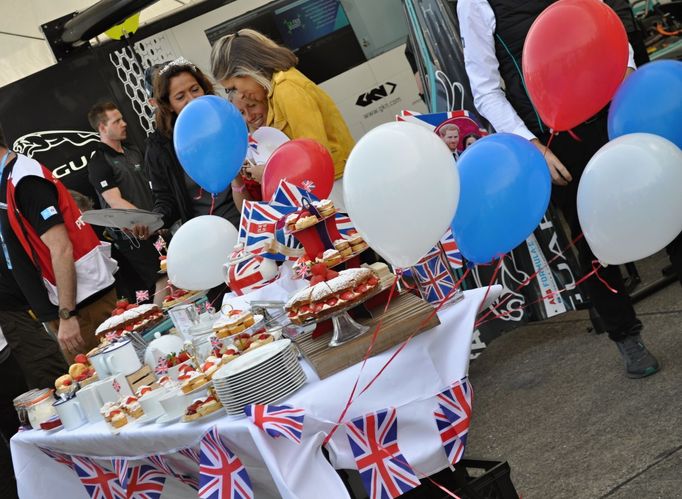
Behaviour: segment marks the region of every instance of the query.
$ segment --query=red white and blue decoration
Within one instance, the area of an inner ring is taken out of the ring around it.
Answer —
[[[248,474],[240,459],[224,444],[215,426],[203,435],[200,446],[200,487],[197,495],[202,499],[250,499],[254,497],[250,479]]]
[[[58,463],[66,466],[73,470],[73,462],[71,456],[55,451],[42,447],[38,447],[42,452],[52,459]]]
[[[120,484],[125,491],[127,487],[128,475],[130,467],[128,459],[123,457],[111,458],[113,469],[117,476]]]
[[[72,458],[75,470],[82,484],[85,488],[89,498],[94,499],[126,499],[126,493],[119,482],[116,473],[107,470],[98,464],[92,459],[86,457],[74,456]]]
[[[295,211],[298,208],[281,205],[273,205],[263,202],[245,201],[243,205],[239,231],[238,244],[241,244],[245,252],[257,255],[262,255],[275,260],[286,260],[287,256],[277,253],[268,253],[267,250],[275,239],[278,223],[284,224],[283,218]],[[287,240],[277,242],[286,245]],[[293,240],[288,242],[293,245]]]
[[[451,464],[455,464],[462,458],[465,448],[470,424],[473,392],[470,382],[466,378],[455,383],[448,389],[440,393],[437,397],[439,409],[434,414],[437,426],[445,452]]]
[[[456,285],[452,271],[444,253],[438,245],[432,251],[423,258],[418,264],[413,267],[413,275],[418,285],[422,298],[430,303],[439,304],[452,297],[452,292]]]
[[[157,454],[147,457],[147,458],[152,465],[156,467],[156,469],[171,477],[176,478],[184,484],[198,491],[199,485],[198,480],[194,477],[175,472],[168,461],[166,456],[161,454]]]
[[[164,474],[152,466],[143,464],[141,465],[132,467],[128,471],[126,479],[126,493],[128,499],[160,499],[166,480],[165,472]]]
[[[188,448],[180,449],[179,453],[189,459],[189,460],[198,464],[200,463],[200,451],[192,447],[186,447]]]
[[[418,486],[420,482],[412,469],[401,453],[397,441],[397,417],[395,408],[390,408],[359,417],[346,424],[346,430],[351,449],[355,458],[356,464],[364,485],[371,499],[395,498]]]
[[[464,258],[459,249],[453,235],[451,229],[448,229],[442,239],[441,237],[440,245],[445,253],[448,262],[453,270],[461,269],[464,265]]]
[[[274,438],[284,437],[296,443],[300,443],[302,435],[304,418],[304,413],[303,409],[298,409],[288,406],[281,406],[252,404],[243,409],[251,422],[269,435]]]

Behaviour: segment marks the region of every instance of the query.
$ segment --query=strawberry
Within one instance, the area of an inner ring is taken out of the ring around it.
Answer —
[[[236,355],[239,353],[238,350],[232,349],[233,348],[228,348],[225,352],[226,355]]]
[[[113,316],[120,315],[124,313],[125,311],[125,309],[123,308],[117,308],[113,310],[112,315]]]
[[[173,293],[176,298],[179,298],[188,294],[189,293],[187,290],[181,289],[175,289],[177,290]]]
[[[129,310],[137,308],[138,305],[136,304],[130,304],[125,307],[126,310]]]
[[[321,283],[325,281],[324,277],[320,275],[315,275],[311,278],[310,282],[310,286],[314,286]]]
[[[368,284],[372,286],[374,286],[378,284],[378,282],[379,282],[377,278],[373,276],[372,276],[368,278],[367,283]]]
[[[325,303],[329,306],[333,307],[334,306],[338,303],[338,299],[334,297],[327,299]]]
[[[119,298],[116,302],[116,308],[118,308],[125,309],[129,304],[129,302],[127,298]]]
[[[178,354],[178,359],[180,363],[184,362],[190,359],[190,358],[189,354],[185,351],[183,351]]]
[[[330,280],[339,276],[339,273],[333,270],[329,269],[326,272],[325,276],[325,280]]]
[[[268,334],[262,334],[258,336],[258,340],[266,340],[271,336]]]
[[[77,354],[74,358],[75,363],[88,364],[89,364],[88,358],[83,354]]]
[[[67,379],[62,382],[62,386],[70,386],[72,384],[72,380],[68,379]]]
[[[345,301],[350,301],[354,299],[355,295],[353,292],[348,291],[343,293],[340,296],[341,299]]]
[[[89,368],[87,371],[87,376],[88,378],[94,376],[96,372],[94,368]]]
[[[314,275],[324,276],[326,273],[328,268],[327,268],[326,264],[322,263],[317,263],[311,266],[311,273]]]
[[[323,308],[324,305],[321,303],[317,303],[312,306],[314,312],[317,313],[321,312]]]
[[[159,258],[160,261],[163,261],[167,259],[167,256],[165,255],[160,255]]]
[[[82,374],[74,378],[74,381],[79,382],[81,382],[88,378],[87,373],[82,373]]]
[[[132,332],[134,330],[134,326],[130,325],[124,327],[125,331]]]

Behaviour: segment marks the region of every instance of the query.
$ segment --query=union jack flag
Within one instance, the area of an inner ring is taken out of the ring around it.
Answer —
[[[283,258],[275,258],[277,255],[270,255],[265,252],[266,245],[276,238],[276,232],[279,224],[283,227],[284,222],[283,218],[294,211],[298,208],[285,206],[274,206],[263,202],[245,201],[242,208],[242,212],[240,224],[238,244],[242,243],[244,251],[258,255],[262,253],[265,256],[276,259],[285,259]]]
[[[424,299],[430,303],[440,304],[449,296],[456,284],[443,254],[440,249],[437,247],[413,267],[414,271],[413,275],[418,282],[421,294]]]
[[[154,241],[154,246],[157,251],[161,254],[162,250],[166,249],[166,243],[163,237],[159,236],[155,242]]]
[[[461,459],[465,449],[470,423],[473,390],[467,378],[457,382],[436,397],[440,408],[434,414],[439,433],[446,454],[450,463],[455,464]]]
[[[397,420],[395,407],[359,417],[346,424],[347,434],[357,467],[366,489],[371,499],[395,498],[407,492],[420,484],[419,480],[401,453],[397,441]]]
[[[174,472],[167,459],[164,455],[158,454],[156,455],[148,456],[147,458],[152,465],[156,467],[156,469],[171,477],[173,477],[185,484],[196,490],[199,488],[199,481],[194,477]]]
[[[115,379],[114,379],[112,383],[112,388],[118,393],[120,392],[121,388],[121,386],[119,382]]]
[[[303,206],[303,199],[305,198],[312,203],[314,201],[318,201],[319,199],[307,189],[304,187],[312,185],[310,189],[314,189],[314,184],[311,182],[303,187],[299,187],[282,179],[270,202],[270,203],[282,206],[299,208],[299,207]]]
[[[58,463],[62,464],[69,467],[69,468],[73,469],[73,462],[71,456],[55,451],[42,447],[38,447],[43,453],[54,460]]]
[[[244,466],[240,460],[223,442],[215,426],[202,436],[200,447],[200,488],[197,495],[202,499],[250,499],[254,496],[249,476]]]
[[[137,291],[136,292],[136,303],[139,304],[144,301],[148,301],[150,298],[149,294],[149,290],[139,290]]]
[[[297,443],[301,442],[303,428],[304,412],[302,409],[296,409],[289,406],[278,406],[270,405],[252,404],[245,407],[244,410],[251,422],[269,435],[274,438],[283,437],[287,438]]]
[[[163,356],[158,359],[157,364],[155,368],[155,373],[158,375],[165,375],[168,373],[169,367],[168,359],[164,356]]]
[[[260,270],[261,265],[263,261],[263,257],[258,255],[251,258],[239,261],[229,266],[227,275],[231,290],[240,295],[263,287],[272,282],[276,278],[265,279]]]
[[[163,491],[166,479],[165,474],[159,471],[155,468],[151,466],[143,464],[130,469],[127,478],[127,484],[126,491],[128,499],[160,499],[161,495]]]
[[[119,482],[116,473],[108,471],[88,457],[72,456],[74,467],[82,484],[85,488],[88,495],[91,499],[126,499],[126,494]]]
[[[448,229],[445,235],[441,239],[441,245],[445,253],[447,259],[452,269],[458,269],[464,267],[464,259],[455,241],[452,231]]]
[[[353,232],[357,232],[349,217],[346,213],[337,212],[336,217],[336,223],[337,229],[342,236],[349,236]]]
[[[301,186],[306,192],[311,193],[315,189],[316,185],[313,181],[309,180],[305,180],[301,182]]]
[[[129,460],[126,458],[112,458],[112,465],[120,483],[121,487],[125,490],[127,489],[128,476],[129,470]]]
[[[186,457],[190,460],[196,463],[200,463],[200,452],[196,449],[191,447],[187,447],[187,448],[182,449],[178,452],[182,455]]]

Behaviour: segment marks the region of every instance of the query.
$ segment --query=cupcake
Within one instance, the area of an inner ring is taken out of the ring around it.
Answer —
[[[121,404],[121,406],[128,415],[132,417],[137,419],[144,415],[144,412],[137,398],[133,396],[128,396]]]

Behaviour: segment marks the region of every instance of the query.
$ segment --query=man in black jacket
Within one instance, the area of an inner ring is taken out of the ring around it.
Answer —
[[[515,133],[529,140],[545,154],[554,186],[552,198],[562,211],[574,237],[581,233],[576,207],[577,191],[580,177],[589,160],[599,148],[608,142],[605,110],[575,129],[575,134],[583,140],[578,143],[566,133],[561,133],[552,140],[551,151],[544,146],[549,140],[548,127],[542,123],[525,90],[521,74],[523,46],[529,29],[541,12],[556,0],[529,0],[522,2],[515,0],[460,0],[457,7],[464,49],[465,62],[477,109],[499,132]],[[594,276],[586,281],[587,290],[594,306],[605,323],[610,339],[614,341],[623,358],[627,375],[632,378],[641,378],[657,372],[659,368],[658,362],[645,347],[640,335],[642,328],[626,290],[618,266],[610,266],[600,270],[600,275],[618,291],[615,295]],[[583,270],[588,273],[595,258],[583,238],[577,245]],[[607,0],[608,4],[616,7],[622,13],[624,0]],[[628,73],[635,68],[631,49]]]

